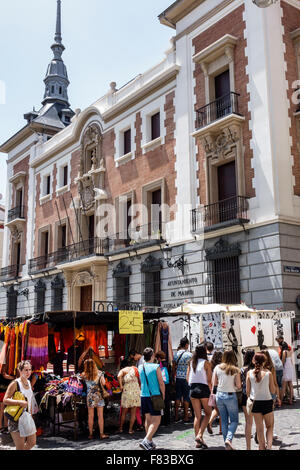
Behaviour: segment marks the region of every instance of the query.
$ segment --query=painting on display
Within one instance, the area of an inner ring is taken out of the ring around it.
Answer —
[[[242,319],[239,321],[240,323],[241,341],[244,348],[250,347],[254,347],[258,346],[258,342],[257,327],[256,319],[257,318],[253,317],[250,319]]]
[[[257,319],[257,338],[258,346],[260,349],[262,345],[269,346],[267,347],[272,347],[274,343],[273,336],[273,321],[271,320],[261,319]]]
[[[276,337],[279,336],[283,336],[286,343],[287,342],[290,346],[292,343],[291,322],[290,318],[283,318],[275,320],[272,321],[273,325],[273,334],[274,338],[273,343],[274,346],[278,347],[278,343],[276,341]]]
[[[202,321],[203,333],[205,341],[208,341],[214,344],[214,349],[222,349],[223,347],[222,333],[221,316],[219,313],[214,313],[210,314],[206,314],[202,315]]]

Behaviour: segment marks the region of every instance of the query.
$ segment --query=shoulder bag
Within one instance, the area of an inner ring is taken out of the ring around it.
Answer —
[[[160,411],[164,409],[165,407],[164,399],[163,398],[161,394],[159,395],[152,395],[151,392],[148,381],[147,375],[145,370],[145,366],[143,365],[144,372],[147,385],[149,391],[150,397],[154,411]]]
[[[25,410],[26,409],[18,405],[8,405],[4,410],[4,414],[8,419],[12,421],[17,422]],[[14,400],[23,401],[27,401],[23,394],[20,391],[19,383],[16,381],[17,386],[17,390],[14,394],[12,398]]]

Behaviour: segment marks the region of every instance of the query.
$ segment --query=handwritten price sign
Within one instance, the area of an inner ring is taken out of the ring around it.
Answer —
[[[143,312],[137,311],[119,311],[119,334],[144,334],[143,317]]]

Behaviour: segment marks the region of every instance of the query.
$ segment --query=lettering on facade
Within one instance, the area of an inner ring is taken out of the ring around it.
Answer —
[[[296,266],[284,266],[284,272],[288,273],[299,274],[300,274],[300,267]]]

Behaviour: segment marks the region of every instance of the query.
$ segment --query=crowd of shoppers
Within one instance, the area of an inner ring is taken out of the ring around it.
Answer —
[[[123,434],[126,417],[129,412],[129,434],[133,435],[136,421],[140,430],[145,430],[145,436],[139,445],[144,450],[150,451],[156,448],[153,438],[160,425],[168,426],[171,421],[171,400],[173,392],[175,401],[175,422],[179,422],[179,410],[181,406],[184,411],[183,423],[190,423],[189,414],[191,410],[194,421],[195,445],[199,450],[209,448],[204,439],[205,431],[213,435],[213,422],[219,417],[220,434],[222,434],[225,450],[236,450],[233,443],[239,420],[239,404],[242,408],[245,418],[245,436],[247,450],[251,450],[254,421],[256,430],[254,437],[261,450],[272,450],[274,434],[274,406],[280,407],[286,395],[290,404],[293,400],[293,376],[292,349],[282,338],[278,336],[279,352],[262,345],[259,353],[252,349],[242,350],[243,358],[243,366],[239,370],[236,353],[233,349],[222,352],[215,350],[213,343],[203,343],[197,346],[193,353],[189,351],[190,345],[187,338],[182,338],[174,357],[172,369],[168,369],[165,353],[160,351],[155,354],[152,348],[146,348],[142,354],[136,351],[130,351],[128,358],[121,361],[118,379],[122,395],[119,428],[118,432]],[[104,375],[97,366],[92,357],[84,360],[84,370],[82,377],[86,383],[89,439],[94,439],[94,416],[96,408],[100,439],[109,439],[108,435],[104,433],[104,411],[106,395]],[[30,380],[32,370],[30,362],[24,361],[18,365],[18,379],[8,376],[2,369],[1,382],[1,425],[5,425],[3,413],[4,407],[15,405],[22,408],[32,415],[33,392]],[[8,420],[8,429],[18,450],[29,450],[36,444],[36,428],[30,435],[22,436],[17,422]],[[15,396],[17,391],[21,392],[22,398]]]

